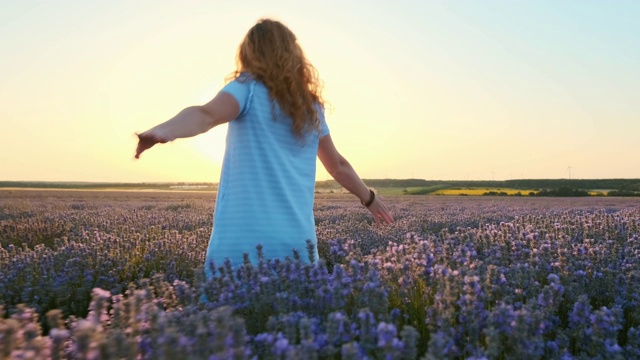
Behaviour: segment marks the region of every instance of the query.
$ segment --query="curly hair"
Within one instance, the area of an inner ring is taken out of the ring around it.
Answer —
[[[280,108],[293,122],[292,130],[299,137],[311,129],[318,129],[320,123],[318,111],[324,107],[324,101],[321,96],[322,86],[317,70],[306,58],[293,32],[280,22],[268,19],[261,19],[249,30],[239,48],[236,61],[236,69],[230,78],[234,79],[239,77],[242,73],[247,72],[265,85],[269,92],[271,99],[276,101]]]

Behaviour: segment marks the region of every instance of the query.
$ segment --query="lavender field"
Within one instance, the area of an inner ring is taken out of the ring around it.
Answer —
[[[383,227],[373,226],[367,212],[350,196],[325,196],[315,202],[320,263],[308,266],[297,260],[308,254],[292,254],[291,259],[244,264],[232,270],[229,264],[215,264],[216,278],[204,282],[202,265],[211,229],[214,195],[206,192],[121,192],[0,190],[0,359],[492,359],[640,359],[640,199],[628,198],[429,197],[387,197],[397,223]]]

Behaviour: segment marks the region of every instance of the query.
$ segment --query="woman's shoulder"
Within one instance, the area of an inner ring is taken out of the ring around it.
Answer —
[[[231,81],[233,82],[248,83],[252,82],[256,82],[257,80],[254,75],[249,72],[241,72]]]
[[[232,86],[246,89],[252,92],[254,88],[266,88],[262,82],[252,74],[248,72],[241,72],[234,77],[236,78],[231,79],[227,85],[231,85]]]

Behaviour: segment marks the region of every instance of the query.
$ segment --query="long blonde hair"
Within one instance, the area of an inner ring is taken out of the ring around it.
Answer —
[[[236,61],[236,69],[230,78],[235,79],[243,72],[247,72],[265,85],[269,92],[271,99],[276,101],[283,112],[293,120],[293,132],[299,137],[309,130],[319,128],[320,123],[317,105],[324,107],[324,101],[321,95],[322,85],[315,67],[307,60],[292,31],[280,22],[268,19],[261,19],[248,32],[239,48]]]

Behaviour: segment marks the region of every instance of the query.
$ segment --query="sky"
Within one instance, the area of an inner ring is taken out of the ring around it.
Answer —
[[[286,24],[296,35],[308,59],[316,66],[325,85],[323,95],[328,102],[327,120],[334,143],[362,178],[415,178],[435,180],[490,180],[556,178],[640,178],[640,35],[640,0],[560,1],[477,0],[301,1],[86,0],[3,0],[0,7],[0,180],[38,181],[155,182],[218,182],[224,152],[226,125],[217,127],[202,135],[154,147],[134,161],[136,134],[167,120],[187,106],[204,104],[216,95],[235,66],[236,49],[249,28],[260,18],[274,18]],[[318,162],[317,180],[331,178]]]

